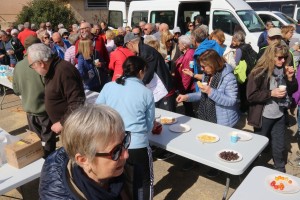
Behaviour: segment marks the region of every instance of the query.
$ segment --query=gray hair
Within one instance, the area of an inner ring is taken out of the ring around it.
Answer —
[[[64,28],[64,26],[61,22],[59,25],[58,23],[58,29]]]
[[[183,35],[179,37],[178,40],[178,41],[184,45],[184,46],[189,48],[192,44],[193,44],[190,36],[186,35]]]
[[[31,58],[32,62],[40,61],[44,61],[46,62],[50,59],[52,58],[52,52],[50,48],[44,44],[42,43],[38,43],[40,44],[34,44],[32,45],[27,49],[28,55]]]
[[[25,22],[24,24],[24,28],[30,28],[30,23],[29,22]]]
[[[158,41],[158,39],[153,35],[147,35],[146,37],[145,35],[144,42],[146,44],[147,44],[151,41]]]
[[[74,45],[78,39],[80,34],[76,33],[73,33],[69,35],[68,40],[72,46],[73,45]]]
[[[232,38],[232,40],[236,40],[240,42],[241,43],[245,43],[245,35],[243,31],[239,31],[235,32]]]
[[[203,42],[208,36],[208,33],[206,28],[202,26],[199,27],[192,31],[191,36],[194,37],[196,42],[199,43]]]
[[[19,24],[18,27],[19,32],[20,31],[24,29],[24,25],[23,24]]]
[[[36,29],[37,28],[35,24],[31,24],[31,29]]]
[[[109,144],[109,143],[119,138],[123,134],[125,130],[123,121],[121,117],[118,112],[111,108],[105,105],[86,105],[88,106],[83,106],[72,112],[66,120],[61,134],[62,140],[62,144],[66,151],[70,159],[75,163],[75,155],[79,153],[91,160],[92,162],[98,149],[99,152],[99,146],[103,151]]]
[[[12,29],[11,31],[11,35],[15,34],[19,34],[19,31],[16,29]]]
[[[3,30],[0,30],[0,36],[8,36],[7,32]]]

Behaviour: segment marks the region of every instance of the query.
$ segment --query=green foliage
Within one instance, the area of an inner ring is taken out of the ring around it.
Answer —
[[[60,23],[63,23],[65,27],[68,27],[76,22],[73,12],[64,5],[64,1],[58,0],[33,0],[32,2],[28,3],[28,5],[23,7],[22,11],[20,13],[17,17],[15,24],[18,24],[23,23],[28,21],[29,22],[34,23],[38,26],[41,22],[51,22],[52,26],[55,27]]]

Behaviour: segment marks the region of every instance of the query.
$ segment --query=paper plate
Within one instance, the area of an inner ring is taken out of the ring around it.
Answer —
[[[241,131],[233,131],[237,133],[238,137],[238,141],[248,141],[252,139],[253,137],[251,133],[249,133]]]
[[[183,124],[174,124],[170,126],[169,125],[169,130],[173,132],[180,133],[188,132],[192,129],[191,128],[189,125]]]
[[[160,119],[160,123],[166,125],[168,125],[173,124],[177,122],[177,119],[173,117],[161,117]]]
[[[268,175],[265,179],[265,180],[267,187],[276,192],[287,194],[296,193],[300,191],[300,187],[298,183],[292,178],[285,174],[271,174],[273,175]],[[277,190],[274,185],[273,187],[271,184],[274,180],[275,181],[275,185],[277,185]],[[284,187],[281,189],[280,190],[280,185],[281,183]]]
[[[196,139],[202,142],[203,143],[213,143],[218,142],[220,138],[219,137],[218,135],[210,133],[200,133],[202,134],[198,134],[196,137]]]
[[[223,150],[217,152],[216,156],[221,160],[225,162],[233,163],[241,161],[243,159],[242,155],[238,152],[234,150],[227,149],[223,149]],[[237,152],[238,157],[239,155],[238,159],[234,160],[227,160],[223,158],[221,158],[220,154],[223,152],[232,152],[236,154]]]

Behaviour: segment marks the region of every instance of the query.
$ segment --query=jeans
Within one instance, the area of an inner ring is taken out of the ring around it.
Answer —
[[[274,168],[279,171],[284,172],[286,172],[285,167],[286,162],[285,161],[285,128],[286,130],[285,121],[285,114],[281,117],[276,119],[270,119],[263,117],[262,118],[262,127],[258,129],[259,128],[254,128],[254,132],[257,134],[268,137],[270,140],[272,152],[272,155],[274,163]]]

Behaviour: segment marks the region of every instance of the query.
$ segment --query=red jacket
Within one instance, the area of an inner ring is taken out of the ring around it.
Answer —
[[[134,56],[134,53],[129,50],[129,49],[121,47],[117,47],[113,52],[111,52],[110,56],[109,69],[114,71],[114,72],[113,76],[112,81],[115,81],[118,77],[122,76],[123,72],[123,70],[122,66],[127,57],[132,56]]]
[[[21,42],[24,47],[24,45],[25,39],[29,36],[31,35],[37,37],[37,36],[36,32],[33,31],[27,28],[25,29],[18,34],[18,38]]]
[[[188,75],[184,74],[182,71],[184,69],[188,69],[191,71],[193,71],[193,69],[189,67],[189,63],[190,61],[194,61],[193,54],[194,56],[194,49],[189,49],[182,55],[176,61],[175,80],[175,86],[178,91],[179,89],[180,94],[184,94],[188,93],[193,92],[194,88],[193,78]]]

